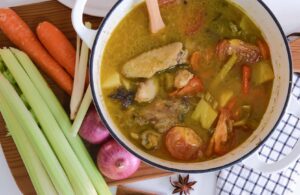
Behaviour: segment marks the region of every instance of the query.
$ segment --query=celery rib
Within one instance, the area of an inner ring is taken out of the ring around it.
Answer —
[[[7,104],[18,121],[22,123],[22,127],[25,132],[24,132],[27,136],[28,140],[33,144],[36,152],[38,156],[41,161],[58,193],[61,194],[74,194],[74,193],[67,177],[64,171],[46,139],[31,114],[27,109],[15,90],[8,80],[4,78],[4,77],[0,72],[0,92],[1,96],[7,103]]]
[[[30,178],[37,193],[41,195],[54,195],[58,194],[49,177],[46,171],[37,155],[22,128],[21,122],[16,119],[4,99],[0,93],[0,110],[7,126],[8,130],[12,137],[27,170]]]
[[[62,106],[53,92],[49,87],[47,83],[36,67],[27,55],[23,52],[13,48],[9,48],[14,54],[17,58],[29,77],[48,106],[53,115],[54,116],[77,156],[93,184],[98,194],[105,195],[110,195],[111,193],[104,179],[100,173],[87,150],[79,136],[73,137],[70,132],[72,126],[68,116]],[[91,93],[88,98],[84,98],[83,102],[87,101],[84,99],[89,99],[87,109],[90,104],[92,100]],[[78,116],[82,113],[79,108]],[[84,118],[86,111],[85,111],[82,118]],[[86,90],[90,92],[90,87]]]
[[[74,152],[70,146],[60,127],[50,111],[47,105],[43,100],[43,99],[22,67],[11,51],[7,49],[0,50],[0,54],[4,62],[16,81],[27,100],[29,104],[33,110],[41,126],[44,133],[48,139],[50,144],[55,152],[69,179],[75,193],[75,194],[90,195],[96,194],[96,191],[89,178],[83,168]]]

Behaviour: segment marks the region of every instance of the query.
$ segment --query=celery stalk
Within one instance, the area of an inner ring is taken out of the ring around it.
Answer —
[[[71,130],[72,135],[75,136],[76,136],[80,128],[85,116],[92,101],[92,95],[90,85],[89,85],[87,89],[81,104],[78,111],[77,115],[73,123]]]
[[[14,48],[10,48],[17,58],[23,67],[33,83],[46,103],[60,126],[73,149],[81,163],[95,187],[98,194],[103,194],[107,195],[111,194],[108,187],[96,166],[87,150],[79,136],[73,137],[70,132],[71,127],[71,123],[65,111],[55,95],[52,90],[48,87],[47,83],[40,73],[39,71],[27,55],[23,52]],[[89,99],[90,99],[88,104],[90,104],[92,100],[91,101],[91,94]],[[83,100],[84,103],[87,100]],[[77,112],[81,114],[81,111]],[[87,89],[90,91],[90,88]]]
[[[212,82],[210,86],[210,89],[213,89],[219,85],[225,78],[233,67],[235,63],[236,63],[238,58],[236,54],[233,54],[230,58],[222,68],[218,74],[216,76]]]
[[[50,145],[37,124],[34,119],[32,115],[27,109],[13,87],[5,77],[0,73],[0,89],[1,99],[4,99],[7,104],[16,118],[19,122],[23,129],[30,143],[34,146],[36,153],[41,161],[58,193],[61,194],[74,194],[74,193],[67,177],[57,158],[52,150]]]
[[[0,94],[0,110],[2,114],[8,129],[14,141],[24,163],[37,194],[46,195],[53,195],[58,194],[40,160],[35,152],[33,147],[28,139],[21,126],[21,122],[17,121],[14,115]]]
[[[24,95],[35,114],[41,126],[43,131],[61,163],[65,171],[76,194],[90,195],[97,194],[95,189],[89,178],[83,168],[77,157],[69,144],[60,127],[48,107],[28,76],[13,54],[9,49],[1,49],[0,54],[9,71],[10,71]]]

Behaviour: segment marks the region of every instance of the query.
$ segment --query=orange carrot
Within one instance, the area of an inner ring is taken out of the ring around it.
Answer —
[[[200,11],[199,11],[195,13],[189,14],[186,18],[186,23],[184,28],[185,30],[185,34],[188,36],[194,35],[197,31],[198,32],[203,25],[203,14],[201,9]]]
[[[28,54],[39,67],[43,71],[50,77],[65,91],[69,94],[71,94],[73,85],[73,81],[69,74],[65,72],[63,68],[51,57],[43,47],[29,27],[12,9],[8,8],[0,8],[0,28],[7,37],[17,46]]]
[[[198,70],[200,62],[200,58],[201,56],[199,51],[195,51],[191,56],[190,62],[193,70],[196,70],[194,71]]]
[[[261,40],[259,40],[258,39],[257,44],[260,50],[262,56],[265,60],[270,58],[270,53],[269,48],[265,41]]]
[[[204,87],[201,80],[198,77],[194,76],[185,87],[182,88],[174,91],[175,92],[170,93],[170,96],[182,96],[195,94],[199,92],[203,91]]]
[[[233,112],[233,110],[237,103],[237,97],[232,97],[229,101],[225,107],[226,108],[231,112]]]
[[[245,65],[242,68],[242,91],[244,95],[247,95],[249,93],[250,83],[251,70],[249,66]]]
[[[37,26],[36,31],[37,34],[39,39],[44,46],[48,51],[53,58],[73,77],[74,77],[75,70],[76,52],[73,46],[72,45],[63,33],[55,26],[49,22],[45,21],[44,21]]]

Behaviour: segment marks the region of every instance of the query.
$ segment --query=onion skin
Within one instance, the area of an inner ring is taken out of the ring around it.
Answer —
[[[83,139],[92,144],[100,144],[107,140],[110,136],[109,132],[106,128],[102,123],[94,106],[91,106],[83,122],[79,131],[79,134]]]
[[[118,180],[127,178],[136,172],[140,165],[140,160],[126,150],[121,146],[114,140],[112,139],[104,144],[100,149],[97,156],[97,164],[100,171],[107,177],[113,180]]]

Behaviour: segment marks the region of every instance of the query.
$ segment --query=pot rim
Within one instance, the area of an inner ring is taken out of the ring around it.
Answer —
[[[223,169],[231,166],[245,159],[256,151],[272,134],[279,123],[284,114],[288,104],[291,92],[293,71],[292,70],[292,60],[290,50],[287,39],[281,26],[277,19],[273,13],[267,5],[261,0],[257,0],[260,4],[268,13],[272,18],[276,25],[284,41],[288,57],[289,64],[288,69],[289,67],[289,81],[287,95],[283,108],[278,119],[271,130],[269,132],[261,141],[260,143],[247,153],[242,156],[238,159],[228,163],[220,166],[207,169],[199,170],[188,170],[172,168],[162,165],[145,158],[133,150],[129,147],[115,134],[113,129],[110,126],[106,120],[97,101],[97,97],[96,88],[95,84],[93,83],[94,77],[93,72],[94,66],[94,62],[95,48],[97,47],[97,43],[100,35],[104,27],[110,16],[114,11],[124,0],[119,0],[111,9],[103,20],[98,29],[93,44],[90,56],[90,64],[89,62],[90,67],[89,71],[90,77],[90,82],[93,99],[94,104],[99,115],[102,121],[106,127],[109,131],[112,137],[123,147],[131,153],[140,159],[144,162],[152,166],[169,171],[173,172],[188,173],[202,173],[211,172]]]

